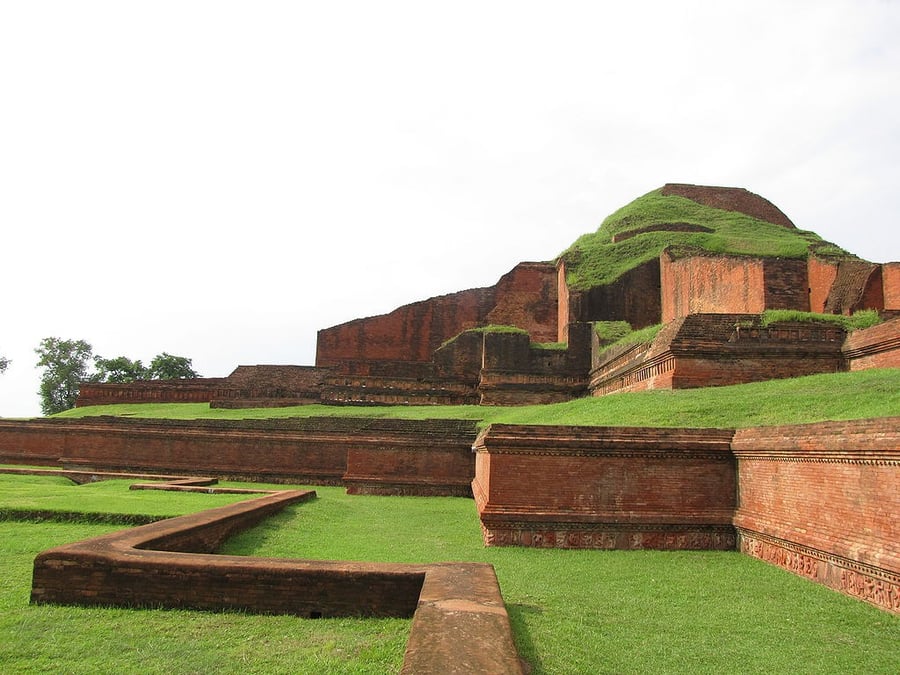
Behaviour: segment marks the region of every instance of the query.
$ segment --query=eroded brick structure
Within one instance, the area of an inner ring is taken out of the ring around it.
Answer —
[[[577,265],[588,253],[563,254],[556,262],[521,262],[491,287],[471,289],[407,304],[383,315],[358,319],[318,331],[316,366],[240,366],[228,378],[166,382],[138,382],[127,385],[83,384],[78,406],[130,402],[208,402],[214,407],[254,407],[316,403],[343,405],[527,404],[556,402],[585,395],[622,389],[621,385],[608,385],[584,327],[596,321],[626,321],[633,328],[678,322],[694,315],[754,315],[773,309],[849,314],[861,309],[874,309],[887,314],[900,313],[900,263],[873,264],[844,253],[812,237],[803,256],[790,258],[714,254],[679,244],[678,235],[716,232],[711,227],[680,221],[650,223],[610,234],[610,243],[628,246],[643,235],[671,232],[673,243],[659,255],[622,272],[617,278],[590,287],[569,285],[569,264]],[[754,359],[763,351],[719,341],[718,346],[704,345],[703,357],[694,358],[690,376],[683,356],[679,373],[671,369],[672,360],[647,360],[639,377],[648,386],[703,386],[753,381],[769,371],[776,378],[824,371],[820,350],[807,354],[804,345],[781,346],[754,367]],[[767,199],[740,188],[669,184],[658,190],[658,196],[691,200],[706,208],[735,212],[757,219],[756,225],[796,230],[791,220]],[[466,332],[494,325],[518,327],[528,335]],[[879,359],[857,359],[854,367],[876,365]],[[810,361],[784,367],[792,359]]]
[[[470,449],[475,437],[475,422],[452,420],[426,420],[422,421],[358,418],[309,418],[254,420],[161,420],[98,417],[76,420],[47,418],[20,422],[0,420],[0,461],[8,463],[62,465],[70,468],[125,471],[178,472],[274,482],[310,483],[328,485],[347,484],[357,493],[452,495],[468,495],[475,465]]]
[[[34,464],[67,464],[72,447],[89,456],[94,470],[147,463],[147,443],[159,469],[173,470],[202,461],[208,473],[272,480],[273,476],[319,476],[324,457],[344,468],[343,479],[349,490],[393,494],[456,494],[462,476],[469,477],[487,544],[579,548],[739,549],[892,612],[900,612],[900,552],[897,514],[900,510],[900,417],[881,419],[739,430],[614,428],[492,425],[476,439],[474,465],[468,442],[444,456],[434,448],[453,428],[437,423],[418,426],[418,441],[396,448],[397,430],[373,420],[368,440],[362,444],[344,429],[343,438],[355,446],[348,451],[342,443],[323,443],[321,429],[289,430],[290,442],[275,426],[244,421],[243,448],[229,450],[221,429],[198,420],[183,423],[178,434],[160,424],[155,433],[177,436],[178,453],[168,453],[146,433],[132,433],[145,424],[136,420],[112,424],[79,425],[74,419],[33,422],[0,421],[0,460]],[[325,476],[323,482],[337,479],[337,472]],[[117,454],[102,459],[113,446]],[[107,448],[94,454],[87,447]]]

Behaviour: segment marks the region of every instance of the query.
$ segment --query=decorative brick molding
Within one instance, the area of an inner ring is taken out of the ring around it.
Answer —
[[[523,672],[512,637],[512,631],[493,568],[485,563],[450,563],[423,565],[334,562],[211,555],[228,536],[252,525],[288,505],[316,497],[312,491],[284,491],[195,514],[174,518],[44,551],[35,558],[31,600],[35,603],[246,611],[311,617],[358,616],[413,617],[402,673],[486,672],[515,675]]]
[[[894,613],[900,613],[900,573],[861,563],[854,560],[748,530],[738,528],[741,552],[760,559],[838,591]]]

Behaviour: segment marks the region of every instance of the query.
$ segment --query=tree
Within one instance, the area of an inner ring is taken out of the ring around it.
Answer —
[[[155,357],[151,362],[149,368],[149,378],[163,380],[170,379],[186,379],[197,378],[201,376],[192,368],[192,360],[186,357],[176,356],[164,352]]]
[[[54,337],[43,339],[35,351],[40,358],[36,366],[45,369],[42,375],[39,392],[42,410],[45,415],[55,414],[74,407],[78,395],[79,383],[87,378],[88,364],[92,354],[92,346],[83,340],[64,340]]]
[[[126,383],[150,378],[150,370],[144,367],[140,360],[132,360],[124,356],[115,357],[107,360],[99,355],[93,358],[96,371],[90,378],[91,382]]]
[[[5,357],[0,356],[0,373],[6,372],[5,371],[10,363],[10,360]]]

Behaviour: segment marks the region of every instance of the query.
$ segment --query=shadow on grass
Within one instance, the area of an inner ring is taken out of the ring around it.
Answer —
[[[533,605],[516,603],[507,605],[507,610],[510,620],[517,649],[526,673],[543,673],[543,663],[540,658],[528,627],[528,617],[543,614],[543,608]]]

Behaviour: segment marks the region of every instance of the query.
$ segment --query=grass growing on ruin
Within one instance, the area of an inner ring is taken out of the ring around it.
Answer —
[[[581,290],[610,283],[629,270],[658,257],[667,246],[676,246],[686,252],[697,250],[717,254],[748,255],[764,257],[805,258],[813,248],[817,255],[848,255],[843,250],[823,240],[814,233],[785,227],[763,221],[741,213],[708,207],[681,196],[663,196],[660,188],[638,198],[607,217],[596,232],[583,235],[560,256],[567,263],[567,280],[570,287]],[[614,235],[663,223],[686,223],[710,228],[714,232],[646,232],[616,243],[612,241]]]
[[[712,552],[580,551],[483,547],[474,502],[459,498],[394,498],[346,495],[341,488],[316,487],[320,499],[293,507],[228,542],[223,552],[246,555],[399,562],[482,561],[495,565],[521,654],[533,666],[533,673],[724,672],[896,673],[900,668],[900,619],[744,555]],[[399,670],[410,625],[409,620],[307,619],[209,612],[29,606],[31,562],[45,548],[113,531],[116,526],[80,523],[0,523],[0,671],[5,672],[55,672],[390,673]],[[157,493],[139,492],[138,497],[150,498]],[[69,507],[80,504],[76,495]]]
[[[470,406],[378,406],[367,407],[314,405],[297,407],[235,410],[212,409],[206,404],[148,404],[93,406],[66,411],[58,417],[82,417],[94,415],[125,415],[137,417],[183,419],[203,418],[234,419],[322,416],[393,417],[408,419],[453,418],[478,420],[483,426],[492,423],[737,428],[742,427],[895,416],[900,414],[900,369],[875,369],[863,371],[820,375],[734,386],[685,390],[668,390],[617,394],[550,405],[510,407]]]

